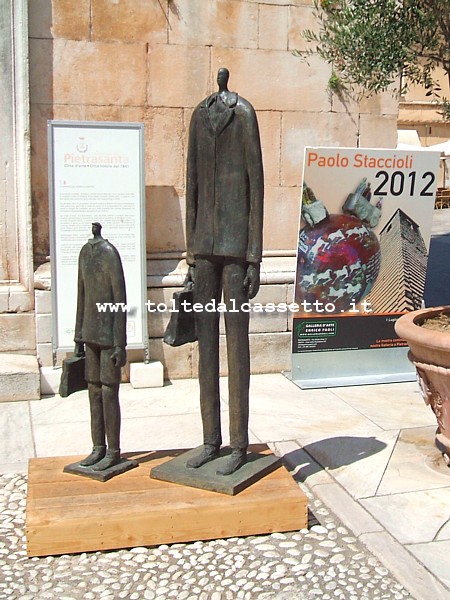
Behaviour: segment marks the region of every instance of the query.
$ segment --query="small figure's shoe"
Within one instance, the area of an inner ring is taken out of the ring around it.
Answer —
[[[209,444],[204,444],[200,452],[186,461],[186,466],[189,468],[198,468],[207,463],[217,458],[219,454],[219,447]]]
[[[108,449],[103,459],[99,462],[95,464],[92,468],[93,471],[102,471],[107,469],[120,463],[120,450],[112,450]]]
[[[106,452],[106,446],[94,446],[91,454],[81,461],[80,461],[79,465],[84,467],[91,466],[97,463],[102,460],[105,456]]]
[[[247,450],[238,448],[237,449],[233,449],[231,454],[224,463],[216,472],[217,475],[222,475],[224,476],[232,474],[247,462]]]

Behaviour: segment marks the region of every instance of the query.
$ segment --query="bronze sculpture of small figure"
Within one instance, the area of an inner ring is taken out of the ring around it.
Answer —
[[[93,236],[82,248],[79,255],[77,310],[75,332],[75,354],[86,353],[85,377],[88,384],[93,448],[92,453],[79,463],[81,467],[86,467],[93,471],[103,471],[120,463],[120,437],[121,417],[119,401],[119,386],[121,378],[121,368],[126,362],[126,310],[100,312],[97,303],[126,304],[125,282],[121,260],[117,249],[101,235],[102,224],[96,222],[91,225]]]
[[[194,283],[194,301],[204,306],[211,301],[220,302],[222,291],[227,309],[225,316],[229,381],[229,402],[231,455],[218,471],[218,475],[230,475],[247,461],[249,402],[250,361],[249,348],[249,310],[240,308],[258,293],[260,282],[260,265],[262,253],[263,199],[264,191],[262,159],[258,125],[254,109],[248,101],[228,89],[229,71],[222,67],[218,72],[217,81],[219,89],[200,103],[194,111],[190,124],[187,169],[186,214],[187,260],[190,267],[189,274]],[[222,441],[220,418],[219,373],[219,312],[202,311],[195,314],[199,348],[199,369],[200,399],[204,444],[197,455],[188,460],[187,467],[197,468],[218,457]]]

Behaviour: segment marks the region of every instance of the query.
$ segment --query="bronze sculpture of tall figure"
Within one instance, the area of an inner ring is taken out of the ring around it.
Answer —
[[[96,222],[92,224],[93,237],[82,248],[79,255],[77,310],[75,332],[75,352],[78,356],[85,350],[86,355],[85,378],[88,383],[93,447],[92,453],[79,463],[82,467],[88,467],[93,471],[103,471],[118,464],[120,460],[120,434],[121,418],[119,400],[119,386],[121,378],[121,368],[126,362],[126,311],[115,311],[100,312],[96,303],[126,303],[125,281],[120,257],[116,248],[101,236],[102,225]]]
[[[190,266],[189,274],[194,283],[194,300],[204,306],[210,301],[220,302],[222,291],[227,309],[225,313],[229,383],[229,402],[231,455],[217,472],[221,475],[230,475],[247,461],[248,433],[250,364],[248,330],[249,326],[249,313],[239,308],[258,292],[260,281],[260,265],[262,254],[263,203],[264,188],[262,159],[258,125],[254,109],[248,101],[228,89],[229,72],[224,67],[218,70],[217,82],[220,89],[202,101],[194,111],[190,124],[187,166],[186,215],[187,249],[187,261]],[[219,312],[196,312],[199,358],[200,401],[204,443],[199,453],[187,462],[187,467],[196,468],[218,457],[222,441],[220,418],[219,374]]]

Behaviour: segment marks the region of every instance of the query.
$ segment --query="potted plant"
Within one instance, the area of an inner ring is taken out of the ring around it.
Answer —
[[[410,349],[408,355],[409,360],[415,365],[422,394],[426,404],[430,405],[436,417],[438,425],[435,441],[437,447],[443,454],[446,463],[450,466],[450,306],[442,306],[412,311],[401,316],[395,324],[395,332],[408,343]]]

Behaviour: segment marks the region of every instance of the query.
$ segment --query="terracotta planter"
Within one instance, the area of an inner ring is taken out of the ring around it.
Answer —
[[[430,405],[437,419],[438,427],[436,434],[436,445],[443,454],[446,461],[450,466],[450,333],[427,329],[419,326],[427,319],[438,315],[442,313],[450,315],[450,306],[444,306],[412,311],[400,317],[395,324],[395,330],[398,336],[406,340],[410,349],[408,357],[417,369],[418,380],[425,402]]]

